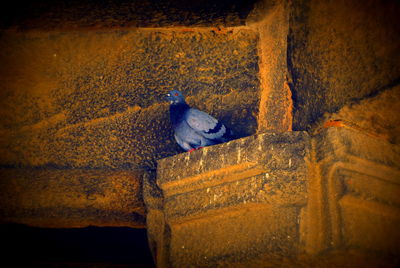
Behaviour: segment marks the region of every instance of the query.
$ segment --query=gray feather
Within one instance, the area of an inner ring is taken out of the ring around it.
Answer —
[[[202,111],[189,107],[184,100],[183,96],[180,91],[174,90],[167,95],[168,99],[171,103],[170,108],[170,117],[174,130],[174,137],[178,144],[186,151],[220,143],[230,141],[233,137],[232,132],[222,123],[212,116]]]
[[[190,127],[205,137],[211,139],[219,139],[225,134],[226,130],[225,126],[218,121],[217,119],[206,113],[196,109],[190,108],[186,113],[184,118]]]

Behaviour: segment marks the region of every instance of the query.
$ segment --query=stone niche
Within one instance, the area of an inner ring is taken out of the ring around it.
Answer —
[[[168,105],[165,98],[167,92],[173,89],[182,89],[190,104],[207,111],[225,122],[241,137],[256,134],[259,84],[258,73],[258,32],[248,27],[242,27],[245,22],[236,9],[249,9],[241,5],[200,3],[196,8],[184,5],[176,10],[184,1],[154,3],[154,1],[110,1],[99,6],[95,1],[75,2],[68,6],[61,0],[53,3],[27,3],[15,10],[28,10],[26,16],[9,18],[13,12],[0,18],[0,116],[0,222],[15,222],[44,227],[83,227],[87,225],[145,227],[145,211],[141,190],[143,172],[156,168],[156,160],[182,152],[173,139],[168,116]],[[80,17],[76,15],[83,10],[91,10]],[[209,25],[218,21],[222,29]],[[142,11],[149,16],[142,17]]]

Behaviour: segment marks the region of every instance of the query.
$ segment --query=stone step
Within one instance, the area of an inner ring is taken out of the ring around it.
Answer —
[[[0,223],[16,223],[45,228],[67,228],[93,226],[125,226],[139,228],[145,228],[145,209],[142,201],[141,186],[142,174],[138,172],[126,171],[100,170],[70,169],[33,169],[1,168],[0,173]]]

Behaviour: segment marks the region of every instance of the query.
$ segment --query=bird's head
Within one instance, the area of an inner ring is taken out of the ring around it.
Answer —
[[[167,100],[170,101],[171,104],[183,103],[185,102],[184,97],[180,91],[176,90],[173,90],[168,93],[167,94]]]

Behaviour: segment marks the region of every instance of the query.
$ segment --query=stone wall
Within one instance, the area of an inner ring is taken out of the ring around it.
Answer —
[[[218,117],[233,129],[239,137],[253,134],[257,127],[256,117],[258,102],[257,94],[259,89],[256,42],[257,34],[249,29],[232,29],[223,33],[217,33],[209,29],[155,30],[140,29],[128,31],[52,32],[3,33],[1,47],[1,60],[4,64],[1,73],[1,125],[0,164],[11,166],[53,166],[59,168],[103,168],[132,169],[151,165],[157,159],[174,154],[180,151],[173,141],[169,124],[168,106],[164,95],[173,88],[182,90],[190,103]]]
[[[398,201],[400,177],[397,116],[399,106],[398,89],[399,67],[398,63],[399,33],[394,17],[400,6],[393,2],[387,2],[382,6],[376,1],[363,2],[351,1],[337,3],[320,1],[282,2],[262,1],[248,18],[248,26],[259,32],[260,102],[258,118],[258,132],[278,132],[274,134],[261,134],[213,147],[188,155],[179,155],[159,161],[158,171],[145,182],[145,201],[149,209],[147,220],[150,243],[158,267],[196,266],[207,267],[223,266],[248,267],[272,266],[277,267],[381,267],[397,267],[399,253],[397,247],[400,237],[397,228],[400,218]],[[278,133],[293,130],[309,130],[309,133],[298,132]]]
[[[292,76],[294,108],[293,129],[298,130],[311,129],[325,113],[332,113],[338,111],[342,106],[361,99],[369,97],[399,84],[400,75],[400,56],[398,52],[400,48],[400,31],[397,16],[400,9],[398,1],[378,1],[374,0],[364,1],[322,1],[307,0],[303,1],[292,1],[289,10],[290,23],[288,41],[288,67]]]
[[[188,1],[109,1],[99,5],[89,0],[63,4],[59,0],[52,5],[44,1],[4,11],[0,23],[0,223],[14,222],[43,227],[81,227],[89,225],[147,227],[150,245],[159,266],[270,266],[396,266],[398,258],[399,225],[399,112],[400,42],[397,18],[400,8],[396,1],[266,1],[201,1],[188,5]],[[181,89],[187,97],[188,103],[217,117],[234,130],[240,139],[185,155],[173,140],[164,94],[173,89]]]
[[[90,184],[84,178],[94,170],[100,181],[107,179],[111,188],[126,178],[133,181],[126,186],[135,194],[142,184],[141,173],[155,168],[157,159],[182,152],[172,137],[165,94],[171,89],[181,89],[187,97],[188,103],[208,112],[217,117],[234,130],[238,137],[253,135],[257,130],[257,113],[259,102],[258,56],[257,51],[258,35],[252,28],[238,27],[221,30],[214,28],[179,28],[175,29],[153,28],[138,28],[109,30],[49,31],[28,30],[20,31],[8,30],[2,32],[0,47],[0,78],[1,82],[0,115],[0,163],[4,185],[16,180],[15,171],[23,177],[19,182],[26,190],[38,180],[49,188],[44,196],[39,190],[20,191],[12,186],[0,189],[5,197],[8,190],[18,191],[14,198],[2,198],[2,220],[44,226],[67,226],[102,225],[143,226],[144,207],[141,194],[132,196],[137,199],[128,211],[113,212],[113,197],[110,192],[101,190],[103,197],[77,204],[72,198],[64,198],[65,195],[76,196],[85,191],[99,192],[98,186]],[[65,192],[58,203],[39,202],[52,193],[57,197],[61,187]],[[28,207],[23,201],[18,211],[13,212],[15,199],[32,199]],[[67,220],[65,214],[76,213],[77,221]],[[111,174],[123,174],[119,179]],[[59,184],[53,184],[51,180],[59,180]],[[103,202],[111,202],[105,208]],[[100,211],[91,212],[94,207]],[[67,185],[75,185],[73,190]],[[122,197],[120,205],[126,201]]]

